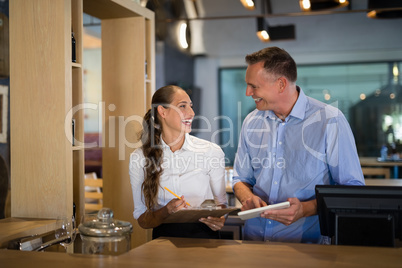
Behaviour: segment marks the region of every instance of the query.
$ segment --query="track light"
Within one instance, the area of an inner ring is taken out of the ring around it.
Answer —
[[[263,42],[267,42],[279,40],[286,40],[295,39],[295,26],[292,24],[288,25],[270,26],[268,24],[264,17],[260,17],[258,18],[257,19],[257,35],[259,39]]]
[[[302,11],[315,11],[328,9],[344,7],[349,5],[349,1],[345,0],[299,0],[300,7]]]
[[[257,17],[257,33],[256,33],[258,38],[263,42],[268,42],[270,41],[270,37],[268,33],[268,25],[264,18],[263,17],[259,17],[258,19]]]
[[[255,5],[253,0],[240,0],[240,1],[246,9],[250,10],[254,10],[255,9]]]

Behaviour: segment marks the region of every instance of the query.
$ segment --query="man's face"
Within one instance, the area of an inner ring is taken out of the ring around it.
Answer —
[[[245,80],[247,84],[246,92],[246,96],[251,96],[254,100],[256,104],[256,108],[259,110],[271,110],[275,111],[275,107],[277,102],[279,85],[278,83],[278,79],[273,76],[265,71],[263,66],[265,62],[259,62],[248,66],[246,74]]]

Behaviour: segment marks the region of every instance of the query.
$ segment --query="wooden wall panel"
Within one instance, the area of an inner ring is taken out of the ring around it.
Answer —
[[[145,86],[145,19],[141,17],[126,18],[102,20],[102,77],[103,81],[102,90],[103,99],[105,103],[104,112],[104,131],[102,137],[104,137],[103,159],[104,197],[104,206],[112,209],[116,219],[132,222],[134,227],[132,243],[133,248],[148,241],[148,232],[139,227],[133,216],[133,201],[129,176],[129,155],[138,145],[138,133],[141,129],[141,119],[145,113],[145,101],[146,97]]]

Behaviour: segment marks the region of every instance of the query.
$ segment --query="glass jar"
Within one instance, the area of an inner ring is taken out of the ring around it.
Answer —
[[[118,255],[129,251],[131,243],[132,224],[128,222],[116,220],[113,219],[113,211],[108,208],[102,208],[97,215],[97,219],[81,223],[78,228],[79,230],[82,242],[82,253],[85,254],[114,255]]]

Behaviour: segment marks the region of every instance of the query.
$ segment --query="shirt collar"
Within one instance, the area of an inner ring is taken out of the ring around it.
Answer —
[[[169,148],[169,147],[164,141],[162,137],[162,133],[160,136],[161,143],[163,148]]]
[[[296,88],[299,93],[299,94],[298,98],[289,115],[287,116],[286,121],[288,121],[290,117],[291,116],[303,120],[305,116],[305,114],[307,103],[307,98],[302,89],[298,86],[296,86]],[[267,110],[269,111],[265,111],[265,117],[268,117],[275,120],[278,118],[272,110]]]
[[[187,134],[186,132],[185,137],[184,143],[181,149],[186,150],[191,150],[192,146],[191,148],[191,142],[189,136],[188,132]]]
[[[191,143],[189,138],[189,134],[187,132],[185,135],[185,138],[182,148],[179,149],[179,151],[182,150],[191,150]],[[170,149],[170,148],[164,141],[162,137],[162,135],[160,136],[162,147],[165,149]]]
[[[296,86],[296,88],[299,93],[299,95],[297,100],[289,116],[292,116],[298,118],[302,120],[304,119],[306,110],[307,102],[307,97],[299,86]]]

